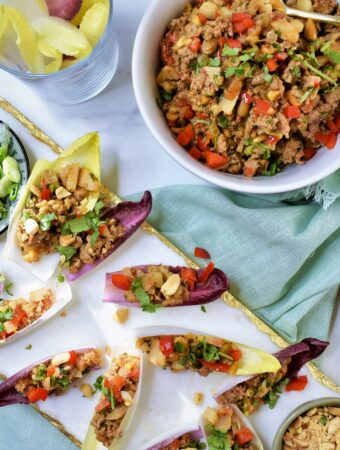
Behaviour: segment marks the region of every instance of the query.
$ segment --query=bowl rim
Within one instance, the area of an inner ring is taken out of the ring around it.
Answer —
[[[132,79],[134,92],[137,104],[144,121],[154,138],[169,155],[186,170],[210,184],[234,191],[243,193],[256,194],[271,194],[288,192],[303,188],[318,182],[340,169],[340,159],[333,164],[325,164],[321,169],[317,170],[306,178],[297,176],[295,180],[291,181],[284,181],[276,185],[258,185],[254,179],[249,179],[253,182],[248,184],[248,179],[242,175],[234,175],[220,172],[210,169],[195,161],[190,161],[183,149],[183,156],[178,150],[176,141],[173,138],[173,144],[169,144],[163,133],[154,123],[148,110],[147,103],[144,102],[142,93],[145,89],[140,76],[140,66],[141,50],[145,45],[143,35],[146,29],[150,29],[150,22],[154,17],[155,12],[162,0],[153,0],[149,5],[146,10],[139,25],[134,41],[132,57]],[[155,101],[153,108],[158,108]],[[254,177],[262,179],[271,177]],[[167,135],[172,136],[169,129]]]
[[[319,397],[319,398],[308,401],[298,406],[289,413],[283,421],[275,435],[272,445],[272,450],[282,450],[282,441],[283,437],[289,426],[297,417],[305,413],[309,410],[315,407],[324,406],[330,406],[335,405],[340,406],[340,397]]]
[[[8,124],[2,120],[0,120],[0,125],[1,123],[6,124],[12,136],[14,137],[17,142],[24,159],[24,162],[26,167],[27,173],[27,177],[29,177],[31,171],[30,164],[27,152],[22,142],[19,138],[18,136]],[[10,211],[9,212],[7,218],[1,220],[5,220],[7,223],[5,227],[4,228],[0,230],[0,236],[6,232],[7,230],[9,225]],[[20,190],[21,190],[23,186],[22,182],[20,182]]]

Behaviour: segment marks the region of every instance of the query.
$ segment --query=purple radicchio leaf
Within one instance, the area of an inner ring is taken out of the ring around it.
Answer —
[[[45,0],[47,5],[50,16],[54,16],[69,21],[73,19],[79,11],[82,5],[83,0]]]
[[[74,281],[93,269],[101,263],[124,243],[130,236],[136,232],[148,216],[151,211],[152,205],[152,197],[149,191],[146,190],[142,198],[139,202],[134,202],[128,201],[119,203],[117,206],[105,210],[101,216],[101,220],[116,219],[125,229],[124,234],[116,240],[113,246],[103,259],[98,259],[92,264],[84,264],[78,273],[73,274],[66,270],[65,271],[65,275],[69,281]]]
[[[32,369],[40,364],[46,363],[52,359],[54,355],[49,357],[32,364],[21,370],[5,380],[0,385],[0,407],[15,404],[28,404],[29,402],[28,398],[23,394],[16,391],[15,386],[17,382],[25,378],[30,375]],[[96,349],[93,347],[89,347],[85,348],[74,350],[77,354],[81,354],[91,350]],[[100,368],[98,367],[100,366],[92,368],[95,369]]]
[[[314,338],[306,338],[301,341],[297,343],[287,347],[274,354],[274,355],[280,362],[281,364],[285,363],[290,357],[290,360],[287,372],[287,376],[290,380],[296,377],[299,371],[303,365],[321,355],[325,350],[329,344],[329,342],[324,341]]]
[[[177,439],[188,433],[189,433],[192,441],[200,441],[204,436],[203,432],[201,428],[199,428],[199,429],[191,431],[178,433],[175,433],[171,436],[163,440],[157,444],[147,449],[148,450],[161,450],[162,448],[170,446],[171,443]]]
[[[316,358],[322,354],[330,343],[328,342],[319,340],[315,338],[306,338],[295,344],[289,346],[273,354],[282,365],[290,358],[286,375],[289,380],[295,379],[303,365]],[[243,383],[247,383],[247,381],[257,377],[257,375],[253,376],[249,376],[239,377],[239,381],[236,385],[232,379],[228,378],[218,386],[213,396],[218,400],[218,397],[229,391],[234,389],[237,386],[243,385]]]
[[[204,283],[197,282],[194,290],[189,292],[188,298],[180,305],[167,305],[168,307],[177,306],[185,306],[202,305],[213,301],[219,298],[225,291],[229,289],[229,283],[225,274],[219,269],[215,268]],[[104,297],[103,301],[127,306],[140,308],[141,306],[140,302],[127,302],[124,296],[125,291],[114,286],[112,282],[112,275],[123,273],[118,271],[119,272],[107,273],[106,278]],[[169,270],[171,272],[175,274],[180,274],[182,266],[166,266]],[[134,266],[133,269],[138,269],[146,273],[148,267],[147,265]],[[195,270],[198,279],[203,270],[203,269]]]

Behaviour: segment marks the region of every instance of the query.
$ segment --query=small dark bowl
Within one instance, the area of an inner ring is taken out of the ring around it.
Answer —
[[[283,437],[290,425],[298,416],[302,415],[312,408],[326,406],[340,406],[340,397],[324,397],[309,401],[299,406],[292,411],[286,418],[283,422],[276,434],[274,440],[272,447],[272,450],[282,450],[283,446],[282,443]]]
[[[10,216],[14,209],[20,197],[22,191],[28,180],[30,172],[30,166],[28,157],[25,149],[22,143],[14,131],[9,127],[8,127],[11,135],[11,139],[9,145],[8,154],[17,160],[21,174],[21,178],[19,190],[17,198],[15,201],[11,202],[8,199],[5,203],[6,207],[8,207],[8,216],[4,219],[0,219],[0,235],[7,231]],[[0,121],[1,124],[5,122]]]

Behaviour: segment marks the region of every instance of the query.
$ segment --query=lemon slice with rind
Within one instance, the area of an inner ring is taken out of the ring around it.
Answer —
[[[72,24],[62,19],[55,17],[43,17],[33,21],[32,25],[39,36],[42,39],[50,46],[57,50],[61,53],[68,56],[73,56],[79,58],[85,58],[92,50],[90,43],[82,32]]]
[[[26,18],[19,10],[8,6],[0,6],[0,14],[1,22],[5,24],[5,25],[0,26],[1,45],[6,46],[6,39],[11,38],[11,34],[16,35],[15,43],[23,60],[27,66],[29,71],[33,73],[44,73],[44,60],[38,48],[38,36],[28,20]]]
[[[92,47],[96,46],[103,34],[106,28],[108,20],[109,14],[109,4],[96,3],[86,12],[80,24],[79,28],[84,34],[87,38]]]

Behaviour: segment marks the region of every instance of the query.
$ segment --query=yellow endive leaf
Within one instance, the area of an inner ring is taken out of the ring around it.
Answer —
[[[75,17],[71,20],[71,23],[76,26],[79,26],[83,19],[87,11],[91,8],[96,4],[100,4],[107,5],[108,9],[110,8],[110,4],[109,0],[83,0],[81,7],[79,11]]]
[[[33,73],[44,73],[44,60],[38,48],[38,37],[34,29],[24,15],[17,9],[7,6],[0,6],[2,21],[7,22],[7,26],[1,29],[3,39],[5,38],[7,33],[9,33],[13,30],[16,35],[16,44],[21,56],[28,68]]]
[[[45,40],[40,38],[38,44],[39,49],[40,51],[45,57],[53,59],[54,60],[48,63],[47,62],[45,69],[45,73],[52,73],[58,71],[61,67],[63,59],[63,57],[62,53],[57,50],[49,45]]]
[[[105,31],[108,20],[109,14],[109,5],[105,5],[100,3],[96,3],[87,11],[82,20],[80,24],[79,28],[85,35],[92,46],[95,47]]]
[[[62,60],[61,69],[59,70],[63,70],[68,68],[72,66],[80,60],[77,59],[64,59]]]
[[[32,24],[35,30],[41,38],[45,40],[49,45],[65,55],[83,58],[87,56],[92,50],[91,46],[84,34],[80,30],[70,23],[57,17],[43,17],[33,21]]]

